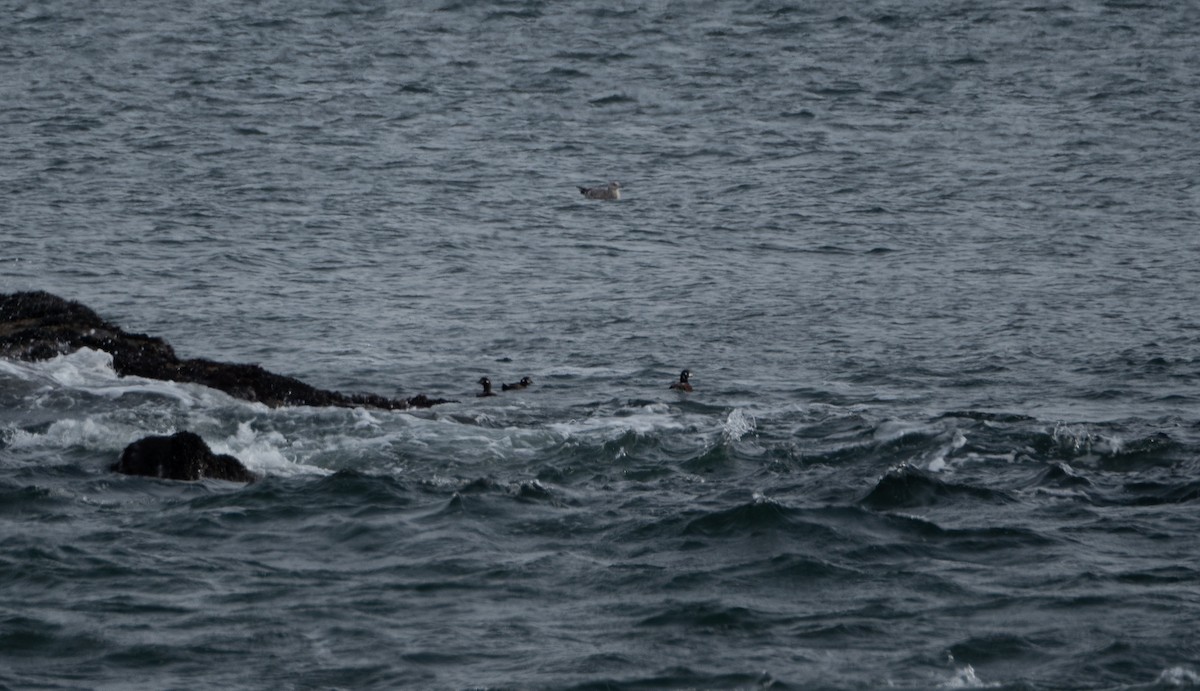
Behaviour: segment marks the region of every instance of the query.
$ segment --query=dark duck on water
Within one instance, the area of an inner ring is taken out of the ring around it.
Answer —
[[[488,377],[482,377],[478,382],[483,388],[482,392],[478,393],[476,397],[485,397],[498,395],[492,391],[492,383]]]
[[[678,381],[671,384],[669,388],[674,390],[678,390],[687,392],[691,392],[693,388],[689,381],[691,374],[689,370],[685,369],[681,373]]]
[[[519,382],[513,383],[506,383],[502,384],[502,390],[504,391],[525,389],[533,383],[532,379],[525,375]]]

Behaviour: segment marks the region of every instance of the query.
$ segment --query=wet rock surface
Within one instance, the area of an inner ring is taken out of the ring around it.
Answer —
[[[238,398],[271,406],[320,406],[365,407],[388,409],[426,408],[449,401],[419,395],[405,399],[394,399],[372,394],[349,394],[319,389],[294,378],[270,372],[257,365],[224,363],[205,359],[179,359],[170,344],[160,338],[127,332],[103,319],[88,307],[46,292],[36,291],[0,295],[0,357],[32,361],[47,359],[86,347],[112,354],[114,371],[119,375],[200,384],[223,391]]]
[[[168,436],[150,436],[134,442],[125,448],[119,460],[110,469],[117,473],[185,481],[197,481],[205,479],[214,479],[250,483],[258,479],[237,458],[224,454],[214,454],[200,436],[191,432],[184,431]]]

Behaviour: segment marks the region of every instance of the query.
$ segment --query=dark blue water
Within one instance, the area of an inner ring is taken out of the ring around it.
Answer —
[[[1200,685],[1200,240],[1200,11],[1193,3],[1117,2],[724,3],[432,2],[91,3],[0,4],[0,292],[40,289],[83,302],[125,329],[165,337],[182,356],[256,363],[330,389],[459,400],[424,412],[261,407],[198,386],[116,377],[106,354],[85,350],[44,363],[0,363],[0,688],[836,689],[1152,689]],[[107,466],[136,438],[188,429],[265,477],[253,485],[178,483],[112,475]],[[533,377],[529,390],[476,400],[478,377],[507,382]],[[585,201],[575,187],[622,181],[620,202]],[[666,389],[684,367],[694,372],[691,395]]]

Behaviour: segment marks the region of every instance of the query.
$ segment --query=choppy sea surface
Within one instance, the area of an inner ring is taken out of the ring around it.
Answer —
[[[283,1],[97,3],[0,1],[0,292],[42,289],[82,302],[125,329],[165,337],[182,356],[255,363],[326,388],[401,397],[424,393],[458,402],[416,412],[262,407],[198,386],[115,376],[107,354],[85,350],[40,363],[0,360],[0,687],[16,689],[758,689],[1159,689],[1200,686],[1200,130],[1200,7],[1191,2],[1065,0],[797,2]],[[183,483],[115,475],[107,468],[134,439],[188,429],[264,477],[257,484]],[[476,399],[479,377],[535,380],[527,390]],[[575,187],[622,181],[620,202],[586,201]],[[684,367],[694,372],[692,394],[667,390]]]

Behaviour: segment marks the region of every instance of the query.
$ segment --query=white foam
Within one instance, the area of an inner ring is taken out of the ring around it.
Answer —
[[[112,356],[105,352],[84,348],[73,352],[56,356],[48,360],[33,362],[28,362],[9,360],[0,360],[0,371],[31,383],[38,383],[48,386],[73,387],[118,379],[112,367]]]
[[[931,472],[939,473],[946,469],[947,465],[947,456],[965,446],[967,442],[966,436],[959,429],[954,429],[950,439],[944,444],[931,454],[930,459],[927,464],[927,469]]]
[[[407,416],[396,420],[402,427],[378,440],[391,448],[447,454],[465,463],[488,463],[515,458],[531,458],[544,449],[560,444],[565,438],[561,433],[544,427],[500,426],[490,419],[484,424],[472,424],[453,419],[437,418],[432,419]]]
[[[663,430],[681,430],[691,426],[665,403],[653,403],[636,408],[623,409],[616,414],[600,415],[551,424],[546,427],[565,439],[573,437],[601,435],[605,438],[617,438],[631,432],[640,435],[644,435]]]
[[[723,426],[722,433],[723,438],[728,442],[739,441],[742,437],[755,431],[757,423],[754,417],[741,408],[733,408],[729,413]]]
[[[353,408],[354,424],[355,429],[378,429],[381,425],[380,420],[373,415],[366,408]]]
[[[954,689],[973,688],[997,688],[1003,685],[996,682],[986,683],[979,679],[975,671],[970,664],[958,669],[953,677],[939,685],[940,688],[950,688]]]
[[[43,361],[28,363],[5,360],[0,361],[0,371],[41,387],[42,393],[68,389],[114,400],[127,395],[140,394],[173,399],[187,408],[227,399],[227,395],[219,391],[198,385],[157,380],[134,376],[120,376],[114,371],[111,353],[85,348],[81,349]]]
[[[305,463],[301,460],[303,455],[291,449],[292,445],[282,433],[275,431],[257,431],[250,420],[238,424],[237,431],[232,435],[223,439],[206,440],[214,453],[231,455],[238,459],[251,471],[261,475],[288,476],[308,474],[330,474],[334,471]]]
[[[21,380],[27,381],[32,378],[31,372],[32,368],[29,364],[19,361],[4,359],[0,359],[0,373],[14,377]]]
[[[1157,684],[1161,684],[1179,687],[1189,687],[1200,686],[1200,674],[1190,667],[1176,666],[1165,670],[1161,673],[1156,681]]]
[[[1101,435],[1092,431],[1088,425],[1067,425],[1059,421],[1052,433],[1052,439],[1060,451],[1075,456],[1111,455],[1120,452],[1124,445],[1122,440],[1118,437]]]
[[[131,442],[139,435],[140,430],[129,425],[115,424],[103,417],[89,417],[81,420],[71,419],[54,420],[44,432],[32,432],[21,429],[12,429],[7,433],[8,447],[15,449],[54,449],[74,447],[118,451]]]
[[[924,435],[935,434],[938,430],[930,426],[894,420],[884,420],[875,429],[873,435],[875,441],[881,443],[889,443],[901,440],[906,437],[915,434]]]
[[[106,352],[84,348],[73,352],[58,356],[42,363],[34,363],[32,371],[35,379],[51,382],[60,386],[77,387],[103,381],[113,381],[116,377],[112,364],[112,355]]]

